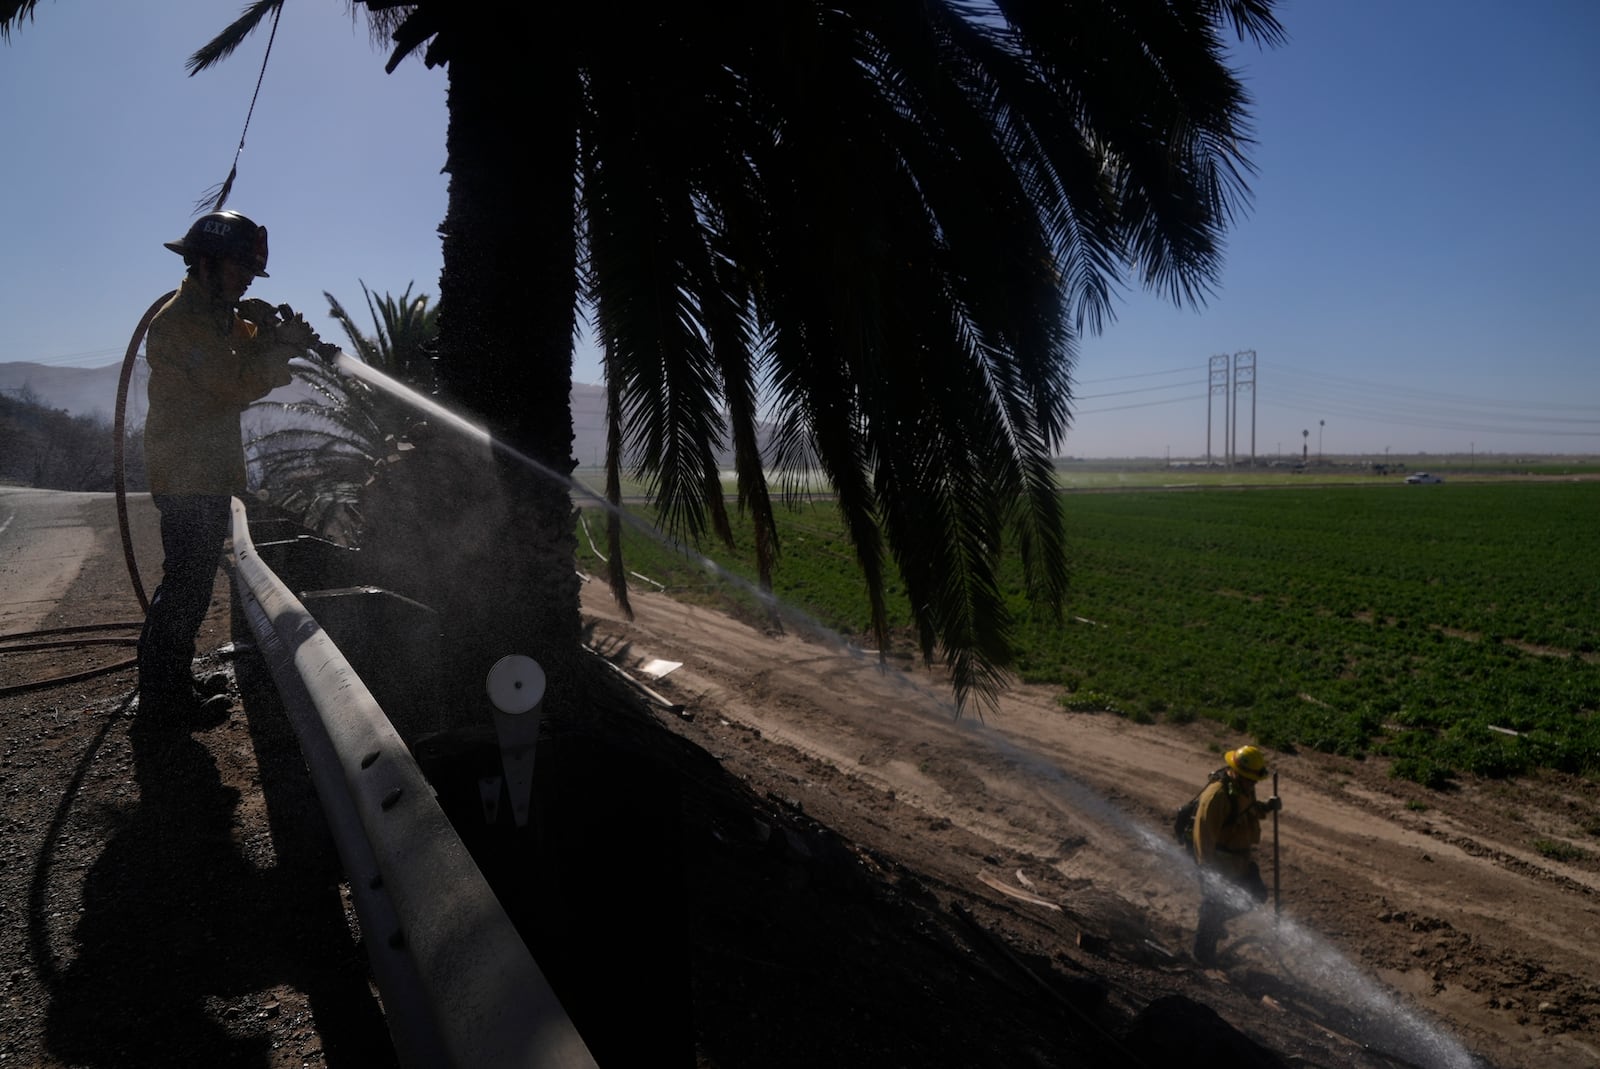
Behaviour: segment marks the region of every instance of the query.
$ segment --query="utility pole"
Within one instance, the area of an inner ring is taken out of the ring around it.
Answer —
[[[1255,399],[1256,365],[1256,354],[1254,350],[1246,350],[1233,353],[1234,383],[1233,391],[1236,397],[1239,392],[1249,391],[1251,397],[1250,462],[1254,467],[1256,447],[1255,439],[1256,407]],[[1234,407],[1234,439],[1230,448],[1230,459],[1237,454],[1237,401]]]
[[[1210,356],[1209,361],[1209,377],[1207,415],[1206,466],[1210,468],[1212,457],[1212,415],[1215,396],[1222,395],[1224,407],[1223,421],[1224,429],[1224,444],[1227,444],[1226,433],[1231,405],[1230,363],[1227,354]]]
[[[1325,419],[1319,419],[1319,465],[1324,464],[1323,441],[1323,428],[1325,424]]]

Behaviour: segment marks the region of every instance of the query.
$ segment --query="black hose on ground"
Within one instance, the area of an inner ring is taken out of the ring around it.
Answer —
[[[0,652],[13,653],[89,645],[137,645],[137,635],[114,638],[80,638],[57,641],[17,641],[43,639],[49,636],[79,634],[92,631],[139,629],[142,625],[142,620],[133,620],[42,629],[37,631],[0,635]],[[136,666],[136,657],[60,676],[10,683],[0,686],[0,697],[56,686],[67,685]]]
[[[0,687],[0,696],[8,695],[57,686],[64,686],[130,668],[135,667],[137,663],[137,658],[129,658],[111,664],[74,673]]]

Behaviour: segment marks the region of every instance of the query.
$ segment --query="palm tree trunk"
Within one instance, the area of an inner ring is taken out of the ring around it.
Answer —
[[[461,18],[450,34],[447,158],[449,205],[442,228],[443,269],[440,281],[440,383],[446,399],[482,419],[496,439],[534,463],[497,454],[493,484],[501,499],[471,503],[485,515],[482,547],[462,546],[462,580],[471,586],[456,619],[442,621],[451,665],[480,688],[486,672],[500,656],[518,652],[538,659],[548,678],[546,710],[566,707],[574,694],[580,637],[575,521],[568,479],[574,468],[570,400],[576,288],[575,179],[572,112],[577,96],[568,65],[528,63],[524,38],[493,19]],[[561,33],[545,23],[540,33]]]

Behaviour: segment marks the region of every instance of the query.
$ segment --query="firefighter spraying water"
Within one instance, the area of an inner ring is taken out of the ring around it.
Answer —
[[[148,414],[144,434],[150,489],[159,514],[163,559],[162,579],[150,601],[138,645],[139,723],[145,727],[197,728],[216,725],[228,716],[225,679],[195,679],[192,670],[196,636],[205,616],[230,523],[231,499],[246,490],[246,468],[240,433],[240,415],[250,403],[292,380],[288,363],[316,341],[314,331],[292,309],[242,297],[256,278],[267,278],[267,229],[236,211],[213,211],[195,220],[184,236],[164,246],[183,257],[187,271],[180,285],[149,319],[147,353],[150,370]]]

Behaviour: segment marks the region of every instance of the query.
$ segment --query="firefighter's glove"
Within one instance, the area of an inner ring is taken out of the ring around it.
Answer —
[[[289,346],[301,352],[310,349],[319,342],[319,337],[299,313],[293,313],[291,317],[278,321],[273,328],[273,337],[276,344]],[[288,306],[283,306],[286,311]]]
[[[287,304],[273,305],[269,302],[258,298],[245,298],[238,302],[237,309],[240,316],[256,326],[261,339],[275,346],[286,346],[299,355],[318,344],[320,340],[304,318]]]
[[[1276,796],[1272,796],[1259,803],[1263,810],[1268,813],[1281,811],[1282,807],[1281,799]]]
[[[277,318],[277,309],[267,301],[257,298],[243,298],[236,304],[237,315],[258,327],[259,331],[269,330]]]

